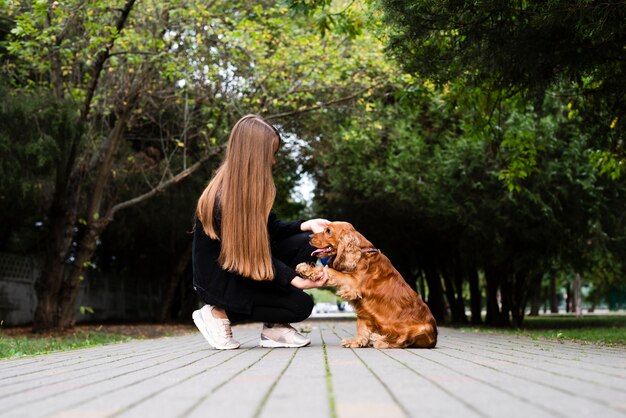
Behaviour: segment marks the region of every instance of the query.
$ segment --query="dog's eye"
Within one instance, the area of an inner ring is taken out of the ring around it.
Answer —
[[[330,234],[331,230],[330,232],[330,228],[326,228],[325,231],[326,234]]]

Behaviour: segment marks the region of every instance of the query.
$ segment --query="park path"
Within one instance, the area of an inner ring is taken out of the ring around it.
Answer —
[[[404,350],[348,349],[339,346],[340,339],[351,336],[356,328],[354,321],[309,321],[295,326],[311,332],[312,346],[298,349],[267,349],[258,347],[260,325],[234,326],[234,335],[243,344],[239,350],[212,351],[199,333],[184,336],[136,341],[46,355],[0,361],[0,417],[272,417],[322,418],[327,417],[499,417],[626,417],[626,349],[539,340],[507,334],[483,333],[441,328],[437,348],[430,350],[408,349]]]

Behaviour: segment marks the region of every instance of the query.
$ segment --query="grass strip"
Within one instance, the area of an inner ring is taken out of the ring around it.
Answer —
[[[70,335],[54,337],[29,337],[21,336],[17,337],[2,335],[0,332],[0,358],[17,358],[29,355],[36,355],[82,348],[91,347],[120,342],[127,342],[135,338],[128,336],[95,331],[78,331]]]
[[[325,365],[325,371],[327,388],[328,400],[329,398],[330,414],[331,418],[337,418],[336,406],[334,392],[332,381],[332,375],[330,369],[327,352],[326,345],[322,332],[321,327],[320,328],[320,335],[321,339]]]
[[[463,326],[451,325],[455,328],[464,329],[469,331],[495,333],[507,333],[527,336],[535,340],[544,339],[560,341],[571,341],[608,346],[626,346],[626,315],[586,315],[579,317],[568,315],[542,315],[537,317],[527,317],[520,328],[495,327],[487,326]]]

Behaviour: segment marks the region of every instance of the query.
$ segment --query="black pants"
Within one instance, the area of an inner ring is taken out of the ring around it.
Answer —
[[[283,287],[268,281],[263,282],[254,282],[255,288],[253,303],[254,305],[251,314],[245,314],[229,311],[225,312],[232,323],[251,322],[289,323],[302,321],[309,317],[313,309],[314,305],[312,298],[303,291],[292,286]],[[274,243],[271,248],[273,256],[277,258],[293,268],[301,262],[311,262],[316,259],[309,254],[314,250],[309,243],[309,233],[300,233]]]

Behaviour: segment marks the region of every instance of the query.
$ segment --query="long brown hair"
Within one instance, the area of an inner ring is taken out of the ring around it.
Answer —
[[[237,122],[232,129],[223,163],[205,189],[198,201],[196,212],[206,234],[221,241],[221,251],[218,261],[223,268],[256,280],[270,280],[274,277],[267,224],[268,217],[275,198],[276,192],[272,174],[272,164],[274,160],[274,141],[280,141],[280,137],[276,129],[257,115],[246,115]],[[221,211],[221,226],[218,232],[214,223],[214,213],[216,201]]]

